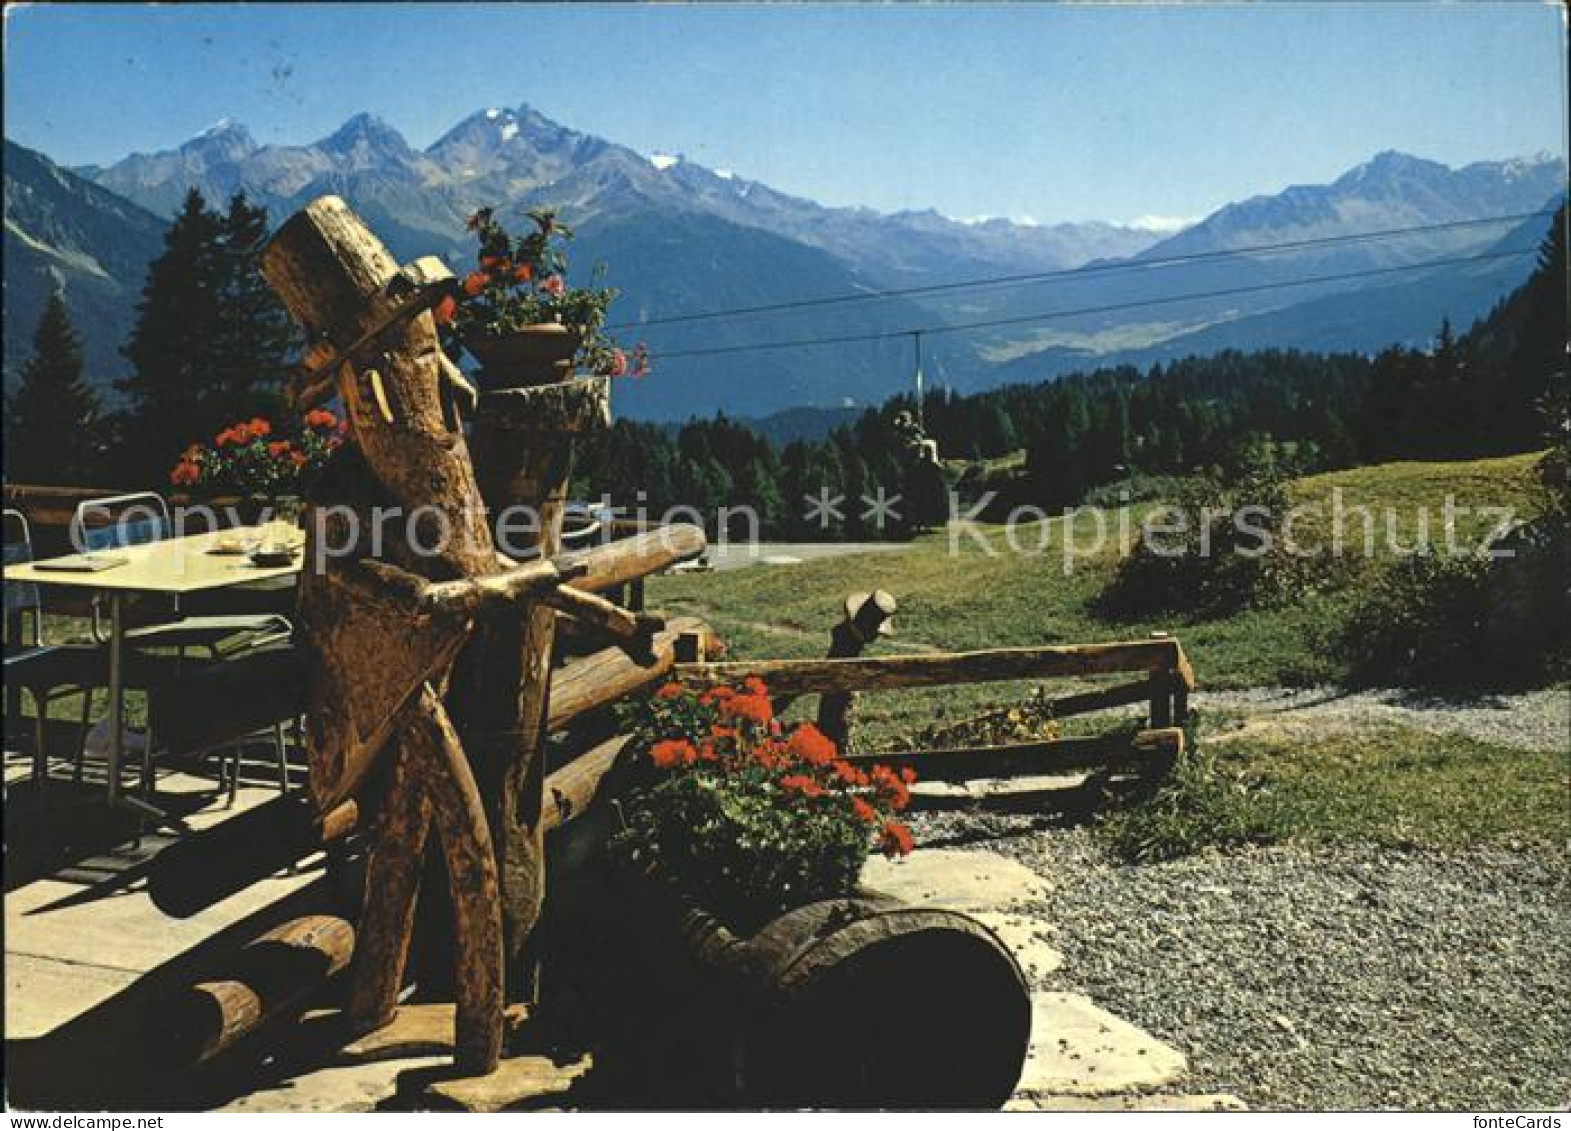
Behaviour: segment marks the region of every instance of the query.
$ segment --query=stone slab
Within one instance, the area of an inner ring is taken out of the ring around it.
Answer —
[[[1228,1094],[1202,1094],[1158,1093],[1102,1096],[1055,1095],[1051,1096],[1017,1096],[1004,1106],[1004,1111],[1067,1112],[1213,1112],[1246,1111],[1248,1107],[1238,1097]]]
[[[347,1064],[337,1064],[311,1070],[248,1093],[217,1109],[222,1112],[303,1112],[326,1113],[369,1112],[392,1100],[399,1090],[399,1079],[404,1073],[414,1071],[437,1072],[451,1064],[449,1055],[377,1059]]]
[[[1037,985],[1048,974],[1058,969],[1063,963],[1063,955],[1046,941],[1046,936],[1050,929],[1044,921],[1027,915],[983,911],[972,913],[974,917],[994,932],[1014,956],[1030,984]]]
[[[944,907],[967,912],[1009,912],[1045,898],[1052,886],[1028,867],[1000,854],[982,850],[960,849],[920,849],[905,859],[890,861],[878,856],[869,860],[861,877],[864,886],[918,905]]]
[[[1083,995],[1064,992],[1034,993],[1031,1045],[1016,1093],[1093,1096],[1152,1089],[1168,1085],[1183,1075],[1188,1067],[1184,1055],[1133,1025],[1105,1011]]]
[[[451,1055],[454,1042],[456,1007],[452,1002],[430,1002],[400,1005],[392,1022],[345,1045],[342,1050],[343,1055],[358,1060],[380,1059],[439,1054]],[[504,1017],[505,1034],[508,1038],[519,1031],[527,1017],[527,1007],[517,1003],[508,1005]]]
[[[438,1079],[427,1085],[426,1096],[472,1113],[490,1113],[527,1108],[549,1107],[566,1095],[577,1079],[592,1068],[592,1058],[585,1055],[574,1061],[559,1063],[545,1056],[521,1056],[502,1059],[495,1071],[485,1076]]]

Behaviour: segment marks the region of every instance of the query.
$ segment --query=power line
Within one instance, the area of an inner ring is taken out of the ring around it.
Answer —
[[[1145,270],[1163,266],[1339,245],[1521,221],[1557,213],[1557,208],[1530,212],[1448,222],[1255,245],[1209,251],[984,278],[960,282],[932,284],[902,288],[876,289],[849,295],[831,296],[669,316],[634,322],[617,323],[606,327],[612,330],[624,330],[896,298],[958,290],[985,289],[1043,281]]]
[[[925,334],[930,335],[1038,322],[1056,318],[1105,313],[1192,300],[1224,297],[1326,283],[1349,281],[1435,267],[1470,264],[1535,254],[1537,248],[1424,261],[1411,264],[1233,287],[1118,303],[1052,311],[1037,314],[959,323],[939,324],[832,337],[798,339],[667,352],[650,351],[652,359],[665,360],[723,355],[734,353],[875,341]]]

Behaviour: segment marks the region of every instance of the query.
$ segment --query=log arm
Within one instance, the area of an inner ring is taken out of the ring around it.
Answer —
[[[652,636],[666,626],[662,616],[630,611],[602,597],[568,586],[561,585],[540,594],[538,600],[571,618],[577,626],[591,633],[631,647],[640,654],[647,654]]]
[[[386,561],[366,559],[357,564],[362,571],[372,577],[408,606],[412,615],[465,618],[484,613],[493,613],[517,606],[582,573],[585,567],[580,564],[562,564],[549,560],[519,565],[491,575],[440,582],[432,582]]]

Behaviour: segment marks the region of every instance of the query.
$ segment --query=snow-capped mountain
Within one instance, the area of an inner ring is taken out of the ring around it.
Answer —
[[[924,345],[929,380],[968,390],[1217,341],[1242,348],[1275,344],[1297,306],[1362,289],[1409,286],[1378,324],[1427,335],[1443,314],[1464,325],[1527,274],[1526,256],[1466,272],[1466,286],[1442,285],[1435,275],[1359,275],[1493,247],[1510,229],[1502,223],[1378,240],[1344,240],[1359,233],[1521,214],[1544,208],[1564,186],[1565,164],[1546,156],[1454,168],[1397,153],[1381,153],[1326,185],[1300,186],[1230,204],[1195,223],[1152,216],[1137,224],[1053,224],[994,218],[955,219],[930,210],[882,214],[866,208],[826,207],[726,169],[711,169],[674,151],[641,152],[561,125],[526,106],[476,110],[423,150],[371,114],[357,114],[328,136],[304,145],[259,145],[244,126],[225,120],[175,149],[79,170],[82,177],[162,217],[172,215],[191,186],[217,204],[241,190],[280,221],[313,197],[330,191],[349,199],[401,259],[436,252],[462,267],[474,252],[463,221],[477,206],[492,205],[511,224],[529,207],[553,204],[576,229],[575,271],[604,260],[621,295],[611,315],[625,339],[646,338],[657,357],[657,377],[619,390],[618,412],[664,418],[721,410],[751,417],[798,405],[834,406],[879,399],[905,386],[912,366],[909,330],[992,320],[1012,325],[931,336]],[[1033,273],[1040,282],[677,323],[662,321],[678,316]],[[693,356],[727,346],[867,335],[879,340]],[[1317,331],[1296,336],[1334,347],[1346,319],[1340,314]],[[1232,249],[1307,242],[1314,245],[1238,256]],[[13,290],[8,268],[7,311],[40,297]],[[1338,277],[1316,287],[1293,282],[1310,275]],[[8,242],[13,176],[7,161]],[[1231,297],[1174,300],[1216,290]],[[126,281],[130,304],[141,280]]]

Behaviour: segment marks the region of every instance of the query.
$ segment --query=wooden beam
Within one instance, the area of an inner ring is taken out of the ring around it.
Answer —
[[[304,1006],[310,996],[349,964],[354,949],[355,931],[345,919],[327,915],[312,915],[282,923],[242,948],[227,976],[201,981],[177,993],[149,1013],[152,1039],[163,1064],[186,1067],[206,1062],[268,1024]]]
[[[547,727],[555,731],[580,716],[668,677],[676,666],[675,653],[678,639],[686,632],[707,632],[706,626],[698,618],[683,617],[673,619],[664,629],[651,637],[648,657],[636,658],[622,648],[610,648],[570,661],[553,675]]]
[[[966,652],[887,656],[847,659],[746,661],[679,665],[675,676],[694,688],[737,682],[749,675],[757,675],[777,694],[833,693],[1088,675],[1136,671],[1157,672],[1174,670],[1181,651],[1174,640],[1067,646],[1005,648]]]
[[[624,641],[646,639],[665,625],[662,617],[632,612],[600,596],[564,585],[541,593],[539,600],[569,617],[580,627],[603,636]]]
[[[1050,701],[1047,705],[1055,717],[1062,718],[1122,706],[1146,702],[1150,691],[1148,682],[1142,681],[1068,695]]]
[[[175,842],[155,857],[148,874],[148,892],[155,906],[167,916],[187,918],[300,860],[347,834],[358,823],[358,803],[352,798],[321,817],[303,795],[295,794],[275,799]]]
[[[600,592],[659,572],[678,562],[697,557],[704,552],[707,542],[702,528],[689,524],[674,524],[643,531],[635,535],[585,549],[559,555],[556,560],[562,570],[580,566],[583,572],[571,577],[569,583],[575,588],[590,592]]]
[[[1120,765],[1159,764],[1165,759],[1176,758],[1183,748],[1183,731],[1175,728],[1109,735],[1067,738],[1028,743],[949,749],[886,752],[848,755],[854,765],[883,765],[914,770],[918,780],[964,781],[973,779],[1043,774]]]
[[[358,1036],[379,1029],[392,1020],[403,983],[421,877],[421,866],[430,823],[431,801],[424,787],[424,771],[410,746],[400,743],[383,782],[376,837],[367,864],[365,900],[360,917],[360,943],[353,965],[345,1011],[351,1034]]]
[[[470,615],[506,607],[554,587],[563,580],[563,572],[556,562],[547,560],[519,566],[501,573],[431,584],[424,587],[419,607],[420,611],[426,613]]]
[[[455,1065],[462,1074],[481,1075],[494,1071],[500,1058],[504,1033],[503,930],[497,861],[479,789],[457,735],[436,692],[428,684],[411,716],[402,738],[425,769],[424,777],[430,798],[432,823],[445,860],[449,899],[455,915],[456,966]]]
[[[557,769],[546,777],[541,824],[548,833],[569,823],[583,814],[601,796],[604,782],[631,738],[626,735],[618,735],[600,743]]]

